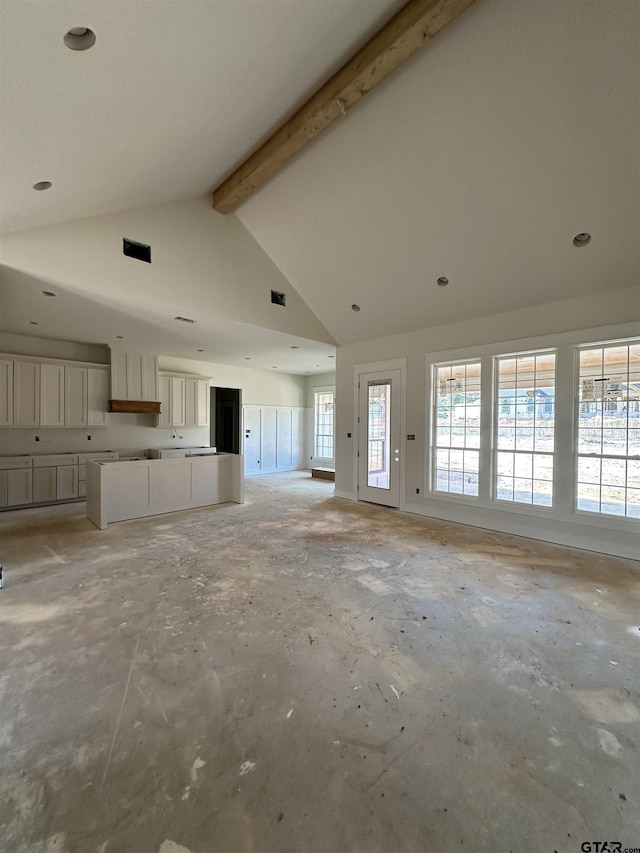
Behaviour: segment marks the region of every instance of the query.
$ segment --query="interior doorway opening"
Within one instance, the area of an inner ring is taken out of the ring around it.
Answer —
[[[219,452],[239,454],[241,445],[241,414],[242,410],[241,389],[217,387],[213,386],[210,390],[210,409],[212,413],[210,424],[210,444],[216,447]]]

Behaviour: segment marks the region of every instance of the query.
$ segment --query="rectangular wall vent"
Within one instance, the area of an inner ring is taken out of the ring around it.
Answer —
[[[151,263],[151,251],[150,246],[127,238],[123,238],[123,255],[134,258],[147,263]]]
[[[277,305],[281,306],[286,307],[286,294],[271,290],[271,303]]]
[[[174,319],[181,322],[192,324],[194,324],[196,321],[192,319],[180,316],[176,316]]]

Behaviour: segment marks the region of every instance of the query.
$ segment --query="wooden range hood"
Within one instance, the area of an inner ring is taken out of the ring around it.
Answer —
[[[161,410],[161,403],[158,401],[145,401],[123,400],[109,400],[109,412],[116,413],[160,414]]]

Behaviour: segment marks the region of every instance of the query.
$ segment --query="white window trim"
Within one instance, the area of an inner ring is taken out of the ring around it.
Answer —
[[[635,333],[623,338],[619,336],[616,338],[587,341],[574,347],[574,366],[575,390],[573,428],[574,467],[573,490],[573,511],[576,516],[584,518],[587,523],[603,526],[597,522],[617,520],[625,523],[624,529],[628,529],[630,522],[633,527],[639,523],[636,517],[622,516],[579,509],[577,505],[578,497],[578,470],[580,455],[587,455],[578,453],[579,431],[579,425],[578,408],[580,404],[577,394],[580,381],[580,351],[588,349],[614,346],[618,343],[623,344],[631,338],[636,339],[640,338],[640,331],[636,326]],[[640,455],[627,456],[617,458],[640,460]],[[614,458],[601,456],[599,458]]]
[[[336,435],[336,415],[335,411],[336,401],[336,385],[330,385],[326,386],[313,386],[313,396],[313,462],[326,466],[335,466]],[[334,398],[333,436],[333,443],[334,453],[332,457],[322,457],[314,455],[316,451],[317,431],[317,395],[323,393],[332,393]]]
[[[435,380],[437,368],[447,366],[458,366],[480,362],[481,370],[481,401],[483,401],[483,367],[482,360],[478,358],[465,358],[448,361],[440,361],[432,363],[427,369],[431,374],[431,396],[426,398],[431,404],[430,414],[431,422],[426,455],[428,465],[427,480],[429,493],[438,497],[443,497],[447,498],[452,496],[466,503],[478,504],[480,495],[468,495],[444,491],[436,489],[435,454],[437,450],[437,419],[433,419],[433,413],[436,408],[438,391]],[[480,457],[482,449],[482,425],[480,431],[480,445],[477,449]],[[481,418],[482,416],[482,403],[481,405]],[[478,476],[480,482],[480,472]]]
[[[538,522],[545,519],[579,530],[587,527],[635,534],[640,526],[637,519],[577,511],[574,491],[577,480],[576,419],[577,356],[579,347],[615,343],[638,337],[638,323],[579,330],[530,338],[510,340],[430,353],[425,356],[426,391],[425,396],[425,438],[424,459],[428,466],[428,481],[430,486],[432,473],[431,440],[433,428],[433,366],[442,363],[481,360],[482,392],[481,436],[494,435],[494,399],[495,395],[493,363],[496,356],[525,353],[547,349],[556,351],[556,440],[554,452],[554,504],[552,508],[494,500],[493,440],[481,442],[479,473],[479,497],[473,498],[429,490],[422,497],[412,501],[413,506],[420,507],[425,515],[434,515],[438,505],[443,507],[443,517],[451,515],[444,507],[451,506],[469,507],[472,502],[483,522],[491,513],[496,519],[502,515],[523,516]],[[570,460],[569,476],[558,476],[556,467],[559,459]],[[482,526],[492,527],[488,522]]]
[[[556,506],[557,444],[557,380],[558,352],[556,347],[543,347],[538,349],[526,350],[520,350],[516,352],[502,352],[494,354],[491,358],[491,368],[492,388],[491,409],[492,427],[491,438],[490,491],[492,504],[512,508],[517,507],[524,508],[528,515],[531,510],[537,514],[555,515]],[[499,360],[511,358],[534,356],[547,353],[555,355],[554,382],[556,387],[554,399],[554,449],[550,451],[545,451],[544,455],[550,455],[553,460],[552,489],[552,506],[546,506],[506,500],[497,498],[497,476],[496,463],[498,450],[498,422],[496,418],[499,388],[499,377],[498,364]],[[484,370],[484,360],[481,358],[481,370]]]

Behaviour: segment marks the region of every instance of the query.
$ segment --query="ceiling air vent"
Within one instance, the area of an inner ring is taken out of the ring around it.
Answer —
[[[147,263],[151,263],[151,253],[150,246],[127,238],[123,238],[123,255],[134,258]]]
[[[287,294],[271,290],[271,303],[277,305],[281,306],[286,307],[286,295]]]

